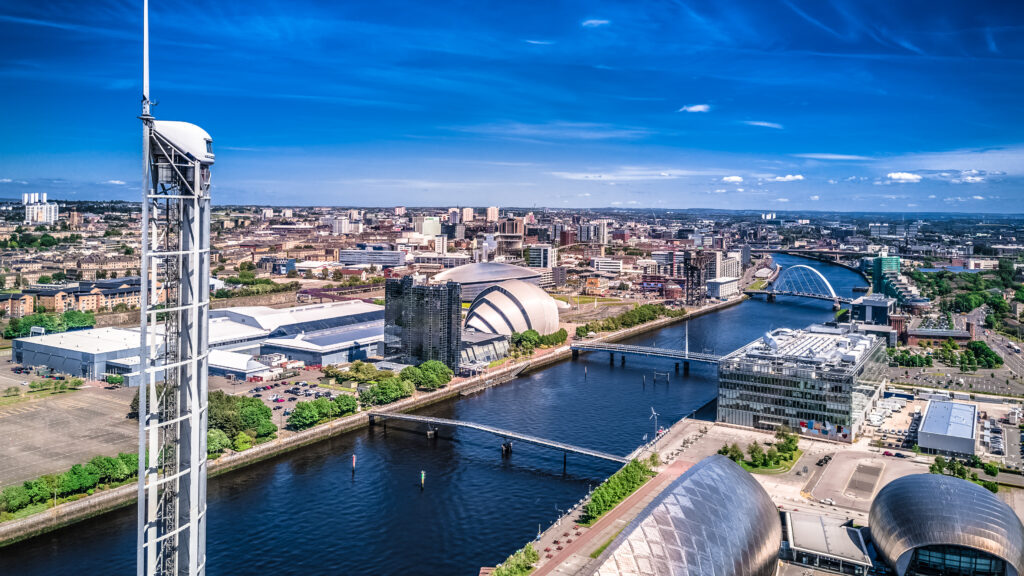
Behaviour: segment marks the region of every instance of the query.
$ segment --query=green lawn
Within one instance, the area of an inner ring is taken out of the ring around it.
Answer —
[[[594,559],[598,558],[601,554],[624,529],[626,527],[624,526],[621,528],[614,534],[609,538],[598,548],[591,553],[590,557]]]
[[[27,386],[11,386],[11,388],[19,388],[19,396],[9,396],[3,395],[3,391],[0,391],[0,406],[7,406],[42,398],[49,396],[71,392],[78,389],[68,389],[62,392],[57,392],[52,390],[30,391]]]
[[[804,452],[798,448],[793,454],[792,458],[788,460],[782,460],[779,466],[773,467],[753,467],[745,460],[739,463],[743,468],[749,472],[757,474],[764,474],[768,475],[785,473],[791,469],[793,465],[797,462]]]
[[[767,283],[765,280],[757,280],[747,288],[750,290],[763,290]]]
[[[583,305],[592,304],[596,301],[599,303],[617,303],[621,301],[616,298],[607,297],[585,296],[577,296],[555,295],[552,297],[558,300],[576,305]]]

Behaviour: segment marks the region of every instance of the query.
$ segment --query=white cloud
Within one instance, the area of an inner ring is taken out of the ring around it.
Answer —
[[[745,121],[741,123],[748,125],[776,129],[781,130],[784,128],[782,124],[772,122],[760,121]]]
[[[776,202],[785,203],[789,202],[789,199],[787,198],[776,198],[775,200]]]
[[[628,201],[627,204],[634,205],[639,204],[639,202],[635,200],[630,200],[632,201]]]
[[[833,179],[828,179],[827,183],[828,182],[830,184],[837,184],[838,182],[837,180]]]
[[[809,197],[811,201],[818,201],[820,198],[820,196],[818,195],[813,195]]]
[[[709,104],[698,104],[694,105],[689,105],[681,107],[678,111],[681,112],[696,113],[700,113],[709,112],[711,108]]]
[[[773,178],[773,181],[778,182],[785,182],[800,181],[804,180],[804,176],[799,174],[794,175],[788,174],[784,176],[777,176]]]
[[[115,185],[125,185],[126,183],[125,181],[117,180],[109,180],[104,182],[104,184]]]
[[[743,188],[738,188],[737,187],[736,192],[740,193],[745,192],[745,189]]]
[[[722,194],[727,192],[727,190],[725,189],[715,189],[713,192],[713,193],[718,194]]]
[[[1,180],[0,178],[0,183],[11,183],[12,181],[12,179],[8,178],[2,178]]]
[[[578,196],[583,197],[589,197],[592,195],[588,192],[586,192],[584,193],[578,194]]]
[[[525,42],[534,45],[551,45],[555,42],[549,41],[535,40],[527,39],[523,41]]]
[[[803,158],[821,160],[852,161],[870,160],[871,158],[865,156],[828,153],[806,153],[802,154],[793,154],[793,156]]]
[[[977,200],[984,200],[985,198],[984,196],[976,195],[972,196],[972,199]]]
[[[744,179],[740,176],[728,176],[721,178],[722,182],[731,183],[742,183]]]
[[[933,194],[928,196],[928,199],[936,199],[936,195]]]
[[[528,124],[513,122],[504,123],[457,127],[452,129],[459,131],[512,139],[559,140],[594,140],[617,139],[635,139],[644,137],[650,134],[649,130],[641,128],[624,127],[595,123],[573,122],[553,122],[542,124]]]
[[[905,172],[892,172],[887,174],[888,179],[895,182],[912,183],[916,183],[921,181],[922,177],[921,175]]]
[[[717,176],[722,171],[704,170],[692,170],[635,166],[623,166],[606,172],[576,172],[560,171],[550,172],[552,176],[569,180],[577,180],[617,182],[675,179],[691,176]]]
[[[622,205],[622,202],[620,201],[615,201],[611,202],[611,205],[615,206],[616,205]]]
[[[589,19],[582,22],[581,26],[588,28],[594,28],[604,26],[610,24],[610,20],[598,19]]]

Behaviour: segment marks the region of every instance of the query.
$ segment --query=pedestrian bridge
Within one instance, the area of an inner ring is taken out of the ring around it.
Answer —
[[[713,354],[693,352],[686,350],[678,350],[644,346],[617,344],[602,342],[594,342],[586,343],[582,342],[570,345],[574,356],[578,356],[578,352],[607,352],[611,354],[631,355],[640,356],[663,358],[687,362],[700,362],[716,364],[720,361],[721,357]]]
[[[767,289],[759,291],[748,291],[748,294],[766,294],[771,302],[778,296],[791,296],[831,301],[837,307],[844,303],[849,304],[853,299],[839,297],[830,283],[820,271],[807,265],[800,264],[784,268],[776,279]]]
[[[567,453],[573,453],[623,464],[628,463],[629,459],[625,457],[532,436],[478,423],[427,416],[382,411],[372,412],[369,415],[371,425],[377,422],[383,423],[387,420],[405,421],[425,424],[429,427],[428,435],[433,431],[433,427],[446,426],[465,428],[489,433],[503,438],[507,440],[515,440],[563,451],[563,455]],[[507,447],[503,445],[503,452]]]

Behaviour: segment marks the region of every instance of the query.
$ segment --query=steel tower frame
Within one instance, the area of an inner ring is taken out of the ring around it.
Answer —
[[[208,338],[210,219],[209,168],[158,132],[150,112],[148,61],[148,0],[144,0],[144,89],[141,118],[143,125],[143,165],[140,362],[142,378],[139,394],[139,451],[137,572],[139,576],[198,576],[205,575],[208,387]]]

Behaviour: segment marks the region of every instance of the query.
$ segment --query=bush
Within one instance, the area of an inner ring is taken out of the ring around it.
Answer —
[[[998,475],[999,471],[999,466],[995,463],[989,463],[983,464],[983,470],[986,475],[994,477]]]
[[[539,561],[540,555],[533,547],[531,543],[527,543],[525,547],[517,551],[510,556],[497,568],[492,572],[493,576],[525,576],[532,571],[533,564]]]
[[[231,447],[231,443],[229,437],[222,430],[216,429],[209,429],[207,434],[208,454],[217,454],[221,453],[226,449]]]
[[[346,395],[341,395],[331,400],[321,398],[311,401],[301,401],[297,403],[288,420],[288,425],[297,431],[309,428],[323,421],[355,413],[358,409],[358,403],[354,397]]]
[[[365,406],[370,406],[387,404],[406,397],[411,396],[414,390],[414,384],[408,381],[397,378],[391,378],[373,385],[368,389],[360,393],[359,401]]]
[[[657,319],[661,317],[683,317],[687,312],[683,309],[670,309],[661,304],[643,304],[613,317],[587,324],[576,329],[577,337],[583,337],[590,332],[613,331],[643,324]]]
[[[244,432],[239,432],[234,439],[233,448],[236,452],[240,452],[248,449],[252,447],[253,439],[248,435]]]
[[[122,385],[124,382],[124,377],[121,375],[116,375],[110,374],[112,375],[107,375],[106,379],[105,379],[108,384],[115,385]]]
[[[610,477],[593,492],[590,500],[584,508],[582,521],[588,523],[592,522],[611,509],[642,485],[653,475],[653,471],[644,464],[636,460],[632,461]]]

